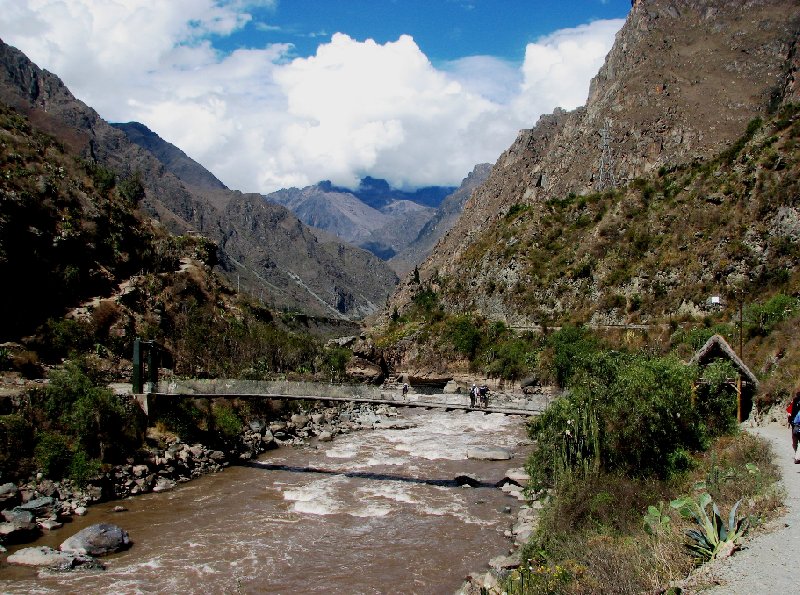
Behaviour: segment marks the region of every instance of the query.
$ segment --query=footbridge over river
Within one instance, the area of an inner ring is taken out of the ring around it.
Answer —
[[[171,380],[144,387],[146,392],[135,395],[138,402],[148,416],[161,404],[177,399],[220,398],[246,400],[265,400],[369,403],[394,406],[399,408],[410,407],[433,409],[475,411],[525,416],[538,415],[547,404],[547,395],[535,395],[511,394],[500,392],[490,392],[489,403],[486,408],[470,407],[469,396],[465,394],[448,394],[429,392],[423,387],[410,387],[408,394],[404,396],[399,386],[350,385],[287,381],[205,380]]]

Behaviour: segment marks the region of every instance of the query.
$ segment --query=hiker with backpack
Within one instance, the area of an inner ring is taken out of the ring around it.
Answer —
[[[794,457],[794,461],[796,464],[800,464],[800,453],[798,453],[798,441],[800,438],[800,386],[796,389],[792,400],[786,410],[788,415],[788,423],[792,430],[792,447],[795,454]]]

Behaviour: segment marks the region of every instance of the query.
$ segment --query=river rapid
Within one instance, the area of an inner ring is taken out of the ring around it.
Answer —
[[[498,414],[407,410],[401,415],[418,426],[404,430],[367,430],[336,437],[335,441],[272,450],[247,466],[239,466],[183,484],[171,491],[91,506],[88,514],[26,546],[47,545],[54,547],[85,526],[100,522],[116,523],[129,532],[134,547],[103,560],[108,570],[56,574],[0,564],[0,593],[454,593],[470,572],[485,570],[489,558],[508,553],[509,541],[503,534],[511,525],[520,503],[494,486],[509,468],[523,466],[528,450],[523,418]],[[501,446],[515,453],[511,461],[467,460],[467,449],[479,446]],[[477,488],[457,487],[452,479],[465,472],[483,481]],[[129,509],[124,512],[112,512],[119,504]]]

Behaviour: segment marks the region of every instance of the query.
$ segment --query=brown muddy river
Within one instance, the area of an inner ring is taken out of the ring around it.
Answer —
[[[1,563],[0,591],[6,593],[344,593],[453,593],[471,571],[485,570],[489,558],[508,552],[509,542],[502,532],[510,528],[519,503],[493,486],[510,467],[523,466],[527,450],[523,418],[481,413],[419,411],[402,414],[419,425],[414,429],[365,431],[337,437],[333,442],[283,448],[265,453],[255,465],[237,467],[184,484],[172,491],[91,506],[88,514],[43,537],[34,544],[56,546],[83,527],[98,522],[113,522],[128,531],[134,544],[130,550],[104,559],[108,570],[53,574]],[[476,461],[465,458],[468,447],[489,445],[507,447],[515,453],[512,461]],[[466,488],[453,486],[452,479],[460,473],[470,473],[484,481],[484,487]],[[129,510],[114,514],[114,506],[122,504]],[[512,514],[503,511],[511,505]]]

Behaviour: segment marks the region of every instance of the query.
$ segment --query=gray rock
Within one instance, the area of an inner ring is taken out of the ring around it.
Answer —
[[[0,485],[0,506],[4,506],[16,504],[20,501],[20,496],[19,491],[16,485],[12,483],[8,483]]]
[[[60,521],[52,520],[48,519],[40,522],[37,524],[43,529],[49,531],[57,529],[63,527],[63,523],[59,522]]]
[[[293,414],[290,419],[291,423],[297,428],[302,428],[309,423],[309,416],[302,414]]]
[[[519,567],[521,563],[521,551],[519,550],[508,556],[500,556],[490,559],[489,565],[493,568],[500,570],[511,569]]]
[[[273,433],[269,430],[265,430],[265,431],[261,439],[263,443],[268,444],[273,442],[274,441],[274,437]]]
[[[316,413],[311,415],[311,419],[314,424],[321,424],[325,418],[324,414],[320,413]]]
[[[29,511],[16,508],[11,510],[3,510],[2,515],[6,522],[11,523],[33,523],[35,520],[34,514]]]
[[[508,460],[512,458],[512,453],[506,449],[498,447],[476,447],[467,450],[467,456],[469,459],[480,460]]]
[[[147,465],[141,464],[143,465],[135,465],[132,470],[135,477],[142,477],[147,475],[150,471]]]
[[[80,567],[103,569],[103,565],[90,556],[68,552],[58,551],[46,546],[39,546],[20,549],[6,559],[9,564],[48,568],[52,570],[65,571]]]
[[[261,433],[265,427],[264,421],[258,419],[254,419],[249,422],[249,427],[252,431],[257,433]]]
[[[323,431],[318,435],[318,440],[321,442],[328,442],[332,441],[333,437],[332,433],[329,431]]]
[[[375,427],[379,429],[385,429],[404,430],[414,428],[418,425],[408,420],[396,420],[382,419]]]
[[[63,542],[59,548],[62,552],[73,552],[95,556],[101,556],[113,553],[128,548],[131,544],[128,533],[116,525],[104,523],[98,523],[85,528]]]
[[[15,508],[15,510],[22,510],[31,512],[36,517],[48,517],[57,512],[57,502],[54,498],[47,496],[31,500]]]
[[[18,521],[10,522],[0,523],[0,541],[7,543],[23,543],[31,541],[35,539],[39,536],[40,532],[38,525],[34,522],[29,522]]]
[[[514,468],[507,470],[504,478],[496,486],[500,487],[505,484],[511,484],[523,487],[527,485],[530,480],[530,477],[521,466],[520,468]]]
[[[156,482],[152,489],[153,492],[162,492],[167,491],[172,489],[176,486],[176,482],[168,478],[160,477]]]

